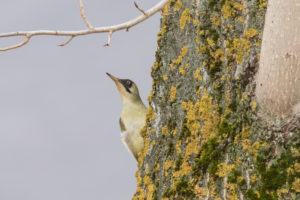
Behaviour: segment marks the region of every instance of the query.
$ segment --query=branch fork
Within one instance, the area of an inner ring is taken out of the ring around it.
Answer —
[[[108,32],[108,42],[103,46],[110,46],[112,36],[113,32],[119,31],[123,29],[127,31],[132,27],[144,21],[150,17],[163,9],[170,0],[162,0],[153,7],[146,11],[145,11],[138,6],[136,2],[134,2],[135,7],[143,14],[138,17],[120,24],[110,26],[102,27],[94,27],[88,20],[85,13],[82,0],[78,0],[79,2],[80,13],[82,18],[84,22],[87,27],[87,29],[75,31],[64,31],[46,30],[26,31],[22,31],[6,33],[0,33],[0,38],[20,36],[24,36],[25,40],[18,44],[3,48],[0,48],[0,51],[6,51],[24,46],[30,41],[31,37],[41,35],[65,36],[69,36],[68,40],[58,46],[65,46],[71,42],[75,37],[85,35]]]
[[[144,10],[140,8],[136,2],[134,2],[135,7],[141,12],[145,15],[147,16],[147,14]]]

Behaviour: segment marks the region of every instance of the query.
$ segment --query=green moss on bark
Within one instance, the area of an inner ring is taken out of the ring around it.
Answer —
[[[245,1],[239,0],[172,0],[164,10],[164,15],[161,20],[161,30],[158,35],[158,45],[156,53],[156,60],[151,73],[153,84],[151,95],[149,99],[150,109],[146,126],[144,132],[145,148],[139,164],[137,191],[133,199],[217,199],[226,196],[227,199],[238,199],[242,197],[246,199],[292,199],[299,198],[300,186],[300,151],[298,143],[300,132],[298,122],[294,121],[283,126],[281,121],[275,121],[270,118],[265,118],[257,113],[258,109],[253,95],[255,90],[254,78],[258,65],[261,38],[264,20],[266,1],[262,0],[258,1],[254,0]]]

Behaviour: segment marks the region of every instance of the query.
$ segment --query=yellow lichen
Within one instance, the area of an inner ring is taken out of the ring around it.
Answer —
[[[149,185],[151,181],[151,177],[150,179],[149,175],[146,174],[143,179],[145,185]],[[148,169],[148,171],[149,171],[149,170]]]
[[[150,121],[155,119],[155,114],[152,107],[150,105],[149,107],[146,114],[146,119],[148,119]]]
[[[143,164],[143,161],[148,152],[149,148],[149,139],[148,137],[144,137],[144,149],[140,152],[138,154],[138,165],[139,169]]]
[[[221,11],[222,9],[222,15],[224,19],[226,19],[232,15],[233,11],[229,2],[227,0],[226,3],[223,5]]]
[[[242,162],[240,157],[238,155],[236,158],[235,165],[238,167],[242,165]]]
[[[196,53],[200,55],[201,54],[200,49],[199,47],[196,47]]]
[[[194,188],[195,193],[196,197],[200,199],[207,196],[208,192],[208,189],[204,187],[199,187],[197,184]]]
[[[176,87],[172,86],[170,90],[170,99],[173,100],[176,96]]]
[[[248,94],[249,93],[246,92],[242,93],[242,96],[241,101],[247,101],[248,99]]]
[[[156,188],[154,184],[150,184],[149,186],[148,184],[147,191],[147,200],[152,200],[153,198],[153,194]]]
[[[202,89],[199,87],[196,92],[196,94],[198,97],[201,93]]]
[[[151,129],[147,131],[147,135],[152,134],[150,133],[155,133],[157,131],[155,129]]]
[[[245,19],[243,16],[241,16],[237,18],[239,19],[238,20],[243,23],[244,23]]]
[[[244,36],[248,39],[253,37],[257,35],[258,35],[258,30],[256,29],[250,28],[252,29],[247,29],[244,34]]]
[[[177,131],[177,128],[175,128],[175,129],[171,131],[171,135],[174,135],[172,136],[176,135]]]
[[[182,51],[182,57],[186,56],[188,52],[188,46],[186,45],[182,48],[181,53]]]
[[[165,75],[164,74],[163,79],[164,81],[168,79],[169,78]]]
[[[157,143],[156,142],[154,139],[152,142],[152,146],[153,146]]]
[[[230,200],[239,200],[239,199],[236,192],[237,190],[237,184],[229,183],[230,184],[226,184],[226,186],[225,186],[228,191],[229,189],[229,192],[227,194],[227,199]]]
[[[300,153],[297,149],[293,148],[291,150],[293,158],[294,157],[300,157]]]
[[[207,51],[207,47],[203,44],[200,46],[200,50],[204,53]]]
[[[289,169],[288,167],[286,171],[287,171],[288,176],[293,175],[295,174],[294,169],[293,170],[290,166]]]
[[[158,63],[159,62],[155,61],[152,67],[153,70],[156,70],[158,67]]]
[[[255,183],[258,179],[257,175],[255,174],[253,174],[250,178],[250,182],[253,183]]]
[[[165,24],[158,33],[158,40],[160,40],[162,38],[166,31],[167,26]]]
[[[186,159],[185,159],[182,165],[181,166],[180,170],[173,172],[173,176],[177,178],[178,177],[179,177],[189,174],[192,170],[192,168]]]
[[[240,64],[242,63],[244,59],[244,55],[248,56],[250,49],[251,44],[248,39],[247,41],[245,38],[234,38],[232,42],[232,45],[225,45],[229,48],[226,49],[226,53],[227,51],[228,55],[232,55],[235,60],[236,60],[238,64]]]
[[[217,14],[216,14],[210,19],[212,23],[213,24],[217,26],[220,26],[221,25],[220,16]]]
[[[142,177],[141,179],[140,173],[138,170],[135,174],[137,181],[137,186],[140,186],[142,182]]]
[[[184,29],[187,21],[190,22],[191,18],[190,13],[190,9],[186,8],[182,13],[181,17],[180,18],[180,28],[183,29]]]
[[[236,2],[234,2],[233,7],[238,10],[243,10],[244,8],[245,7],[241,4]]]
[[[198,147],[198,141],[196,140],[192,140],[188,142],[188,145],[187,145],[185,154],[189,156],[195,153],[197,153]],[[198,126],[196,130],[198,130],[200,127],[200,123],[199,125],[198,123],[199,127]],[[196,133],[191,133],[194,134]]]
[[[194,75],[194,79],[201,81],[203,80],[203,77],[200,75],[201,69],[199,68],[195,71]]]
[[[255,141],[251,146],[251,143],[249,139],[244,139],[246,140],[242,140],[242,146],[243,150],[245,150],[250,154],[254,155],[256,157],[261,146],[260,142],[259,141]]]
[[[163,126],[162,129],[161,133],[163,134],[161,135],[166,135],[168,132],[168,127],[167,126]]]
[[[170,1],[164,6],[163,11],[163,16],[167,16],[169,11],[169,6],[170,8],[171,1]]]
[[[183,75],[187,74],[186,73],[186,72],[182,65],[179,67],[179,72]]]
[[[300,173],[300,163],[295,163],[294,166],[295,171],[298,173]]]
[[[161,164],[157,163],[155,169],[156,170],[158,170],[160,167],[160,165]]]
[[[225,52],[221,49],[217,49],[215,52],[211,52],[211,55],[216,59],[220,58],[221,61],[222,56],[224,53]]]
[[[178,155],[182,154],[181,153],[181,140],[177,140],[176,147],[175,148],[177,152]]]
[[[297,192],[300,192],[300,180],[298,177],[292,184],[292,189]]]
[[[224,177],[228,176],[228,175],[234,167],[234,165],[233,164],[221,163],[219,164],[218,165],[218,172],[217,170],[216,175],[220,177]]]
[[[172,166],[173,162],[172,160],[167,160],[166,162],[165,160],[164,167],[165,172],[167,170]]]
[[[150,103],[151,99],[152,101],[152,97],[154,93],[153,88],[150,92],[150,94],[147,99]]]
[[[182,8],[182,4],[181,0],[177,0],[174,6],[173,10],[174,12],[178,11]]]
[[[195,123],[195,119],[197,120],[204,121],[204,122],[201,128],[201,133],[204,140],[204,141],[207,139],[214,138],[216,125],[219,121],[219,116],[217,113],[217,105],[212,104],[212,97],[209,97],[208,94],[207,90],[205,89],[202,96],[200,100],[197,100],[195,104],[193,106],[190,102],[190,105],[188,109],[187,117],[188,121],[188,128],[194,129],[193,128],[193,124]]]
[[[244,181],[245,180],[243,176],[238,176],[237,179],[238,183],[240,183]]]
[[[181,104],[181,108],[183,109],[187,109],[187,102],[183,101]]]
[[[264,9],[262,8],[266,7],[267,3],[266,0],[259,0],[259,9]]]
[[[207,41],[209,45],[213,47],[214,45],[215,47],[215,43],[212,39],[208,38],[207,37]]]
[[[207,91],[205,88],[202,92],[200,88],[196,90],[199,96],[202,93],[202,97],[195,101],[197,102],[190,101],[186,102],[184,100],[181,104],[181,108],[186,111],[186,119],[187,121],[186,126],[189,130],[192,135],[188,136],[184,142],[186,145],[185,152],[183,153],[181,152],[182,142],[181,140],[177,141],[175,148],[176,148],[177,155],[184,155],[182,164],[179,170],[173,172],[173,177],[177,178],[192,173],[192,166],[189,162],[191,156],[198,153],[203,143],[204,143],[209,139],[216,137],[216,128],[219,121],[219,116],[217,110],[217,106],[212,102],[213,98],[209,96]],[[211,184],[209,188],[210,193],[213,196],[215,189]]]
[[[212,178],[211,180],[210,178],[209,182],[210,186],[209,187],[209,193],[211,196],[215,196],[216,194],[216,187]]]
[[[181,50],[181,55],[178,56],[177,59],[173,60],[171,64],[170,65],[171,69],[174,70],[175,68],[174,64],[177,64],[178,65],[182,63],[182,61],[183,57],[187,55],[188,51],[188,46],[184,46]]]
[[[257,103],[255,101],[251,101],[250,104],[251,110],[254,112],[255,111],[257,107]]]
[[[218,82],[214,81],[213,84],[214,88],[218,88],[219,86]]]
[[[255,189],[254,194],[258,197],[256,198],[260,198],[260,193],[256,190]]]
[[[282,189],[277,189],[277,191],[276,192],[279,198],[279,200],[280,200],[284,199],[281,197],[283,193],[284,194],[288,194],[289,192],[289,190],[285,188],[280,188]]]
[[[172,62],[170,65],[171,70],[174,70],[175,68],[174,64]]]

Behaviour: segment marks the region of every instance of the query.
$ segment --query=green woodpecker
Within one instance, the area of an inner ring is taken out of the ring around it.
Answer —
[[[122,108],[121,116],[119,121],[121,132],[121,137],[122,141],[127,148],[138,161],[138,154],[144,147],[143,139],[140,133],[140,129],[144,126],[145,122],[146,112],[146,107],[142,101],[140,97],[138,89],[135,83],[128,79],[120,79],[115,77],[108,73],[106,73],[115,83],[120,95],[122,102],[123,107]]]

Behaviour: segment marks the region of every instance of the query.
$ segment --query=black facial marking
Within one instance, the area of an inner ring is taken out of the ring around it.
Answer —
[[[127,92],[131,93],[130,88],[132,87],[133,83],[131,80],[127,79],[119,79],[119,81],[125,88]]]

